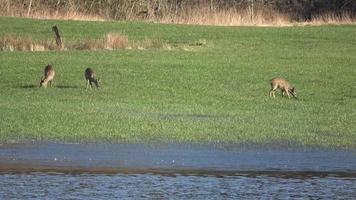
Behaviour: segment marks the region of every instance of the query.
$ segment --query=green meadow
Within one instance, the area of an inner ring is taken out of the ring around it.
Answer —
[[[297,26],[287,27],[228,27],[162,24],[138,22],[97,22],[42,20],[0,17],[0,37],[7,35],[18,37],[32,37],[34,41],[47,40],[54,40],[52,25],[58,25],[65,44],[71,41],[99,38],[109,32],[117,32],[127,36],[132,41],[155,40],[161,42],[165,47],[142,49],[105,50],[27,51],[0,51],[0,143],[12,143],[33,141],[84,142],[135,142],[158,141],[227,143],[290,143],[337,148],[356,148],[356,25]],[[298,99],[282,98],[279,92],[275,99],[267,96],[270,89],[269,80],[275,76],[287,78],[296,88]],[[56,73],[53,88],[39,88],[39,82],[45,66],[50,63],[54,66]],[[88,67],[94,68],[102,82],[99,90],[85,88],[84,70]]]

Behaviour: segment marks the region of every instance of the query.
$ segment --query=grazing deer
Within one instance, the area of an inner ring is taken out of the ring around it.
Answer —
[[[42,76],[40,83],[40,87],[44,86],[46,88],[49,81],[50,87],[52,87],[52,82],[54,78],[55,74],[54,68],[50,64],[46,66],[44,70],[44,76]]]
[[[275,97],[275,93],[277,89],[280,89],[282,91],[282,95],[283,97],[286,92],[289,99],[291,94],[294,98],[297,98],[297,95],[294,87],[291,86],[288,80],[281,78],[274,78],[270,80],[271,88],[269,95]]]
[[[87,85],[86,85],[88,89],[89,84],[91,89],[92,87],[92,85],[93,81],[95,85],[98,89],[99,88],[99,84],[100,80],[96,78],[96,74],[94,70],[90,68],[87,68],[85,71],[85,78],[87,82]]]

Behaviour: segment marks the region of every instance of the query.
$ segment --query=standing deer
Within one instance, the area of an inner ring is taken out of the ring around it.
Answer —
[[[297,98],[297,95],[294,87],[291,86],[288,80],[281,78],[274,78],[270,80],[271,88],[269,95],[275,97],[275,92],[278,88],[279,89],[282,91],[282,95],[283,97],[286,92],[289,99],[291,94],[294,98]]]
[[[99,84],[100,80],[96,78],[96,74],[94,70],[90,68],[87,68],[85,71],[84,76],[85,74],[85,78],[87,82],[86,86],[88,89],[89,84],[91,89],[92,87],[92,83],[94,83],[97,88],[99,88]]]
[[[44,70],[44,76],[42,76],[40,83],[40,87],[44,86],[46,88],[49,81],[50,87],[52,87],[52,82],[54,78],[55,74],[55,72],[53,66],[49,64],[49,65],[46,66]]]

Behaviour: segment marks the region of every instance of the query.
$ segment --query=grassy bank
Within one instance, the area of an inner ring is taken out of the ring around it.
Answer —
[[[160,48],[140,50],[56,51],[32,52],[26,51],[0,52],[0,86],[2,90],[0,97],[0,139],[1,143],[31,140],[81,141],[139,141],[156,140],[206,142],[255,142],[288,141],[311,145],[317,145],[337,147],[356,147],[356,69],[356,26],[349,25],[335,26],[269,28],[247,27],[225,27],[178,25],[168,25],[133,22],[92,22],[37,20],[1,17],[0,37],[6,34],[17,36],[30,36],[35,40],[53,39],[51,26],[56,25],[60,28],[65,42],[85,38],[98,38],[109,32],[119,32],[136,41],[148,39],[157,39],[173,47],[168,49]],[[289,100],[278,95],[275,99],[268,97],[269,85],[268,81],[275,76],[287,77],[296,88],[299,96],[298,100]],[[44,67],[48,62],[54,65],[56,72],[55,87],[46,89],[37,87]],[[84,69],[87,67],[95,68],[102,82],[101,90],[85,90]]]

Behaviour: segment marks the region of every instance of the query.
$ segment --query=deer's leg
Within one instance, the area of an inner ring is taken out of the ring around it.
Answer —
[[[275,90],[272,88],[269,93],[270,98],[271,97],[275,97]]]
[[[276,98],[275,97],[275,94],[276,90],[271,90],[271,92],[270,92],[272,97]]]
[[[271,89],[269,93],[270,97],[275,97],[275,93],[276,91]]]
[[[297,99],[297,97],[295,93],[293,92],[291,92],[291,95],[295,98]]]
[[[269,93],[270,97],[273,97],[271,96],[275,97],[275,92],[277,88],[277,86],[275,86],[271,85],[271,89]]]

